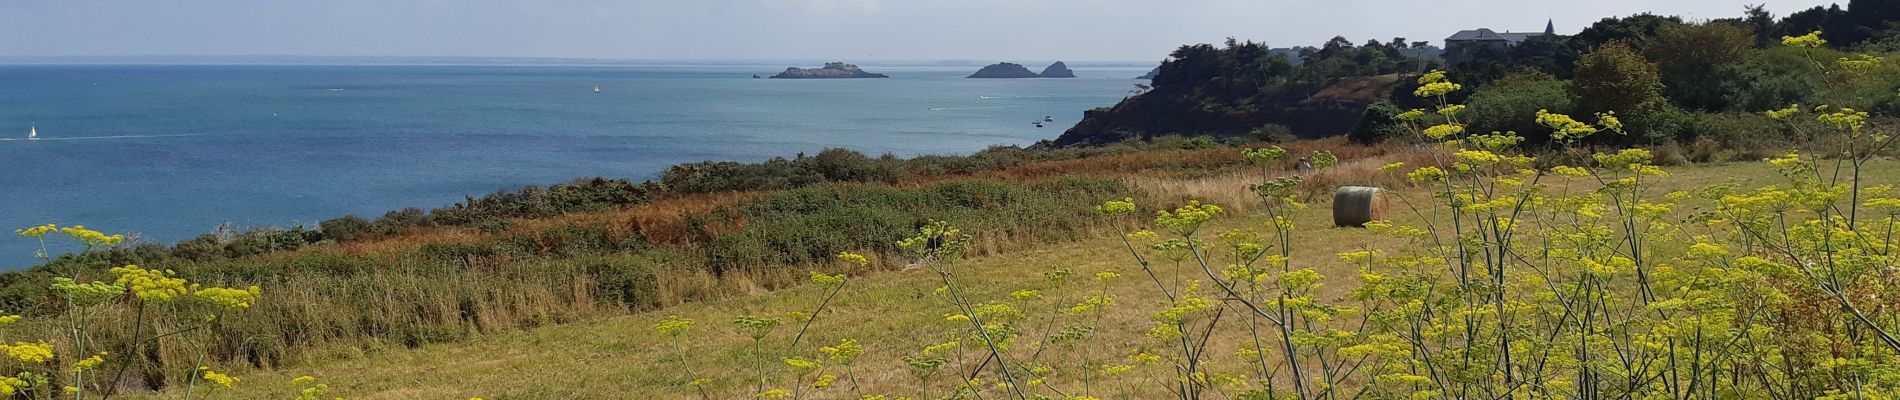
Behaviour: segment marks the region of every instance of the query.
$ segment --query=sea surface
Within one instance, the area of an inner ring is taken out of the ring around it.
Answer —
[[[901,155],[970,153],[992,145],[1024,145],[1056,136],[1076,122],[1084,110],[1112,105],[1127,94],[1145,68],[1075,68],[1078,79],[963,80],[976,67],[865,67],[890,79],[802,80],[750,79],[755,74],[770,76],[785,65],[729,66],[161,65],[0,65],[0,228],[11,229],[46,223],[77,225],[168,244],[208,232],[225,223],[233,227],[309,225],[349,213],[372,218],[395,208],[445,206],[463,198],[526,185],[546,185],[589,176],[647,179],[671,164],[703,160],[754,161],[835,147]],[[30,266],[36,243],[9,233],[0,237],[0,270]],[[30,127],[37,127],[41,140],[23,141]],[[1056,119],[1045,128],[1030,125],[1046,115]]]

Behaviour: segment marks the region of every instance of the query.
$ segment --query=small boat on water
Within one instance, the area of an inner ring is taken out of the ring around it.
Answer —
[[[1037,128],[1042,128],[1044,127],[1044,123],[1040,121],[1036,121],[1031,124]]]
[[[1054,120],[1055,119],[1051,116],[1045,116],[1043,119],[1044,122],[1053,122]]]
[[[595,87],[594,85],[593,92],[596,93],[601,93],[601,91],[600,87],[596,85]]]
[[[28,134],[26,138],[28,140],[38,140],[38,136],[37,131],[36,124],[31,127]]]

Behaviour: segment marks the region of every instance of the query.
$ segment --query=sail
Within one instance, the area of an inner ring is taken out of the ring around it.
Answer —
[[[31,128],[27,137],[29,140],[33,139],[37,139],[37,131],[36,126]]]

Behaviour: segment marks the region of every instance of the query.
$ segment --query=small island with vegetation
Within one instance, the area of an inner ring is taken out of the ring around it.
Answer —
[[[988,79],[993,78],[1075,78],[1074,73],[1062,61],[1057,61],[1044,69],[1042,73],[1037,73],[1020,64],[1005,62],[1001,62],[986,66],[966,78]]]
[[[1035,78],[1040,76],[1019,63],[1000,62],[986,66],[967,77],[983,79],[992,78]]]
[[[822,68],[808,68],[788,67],[785,71],[770,77],[774,79],[830,79],[853,78],[888,78],[888,75],[867,72],[854,65],[841,62],[826,63]]]
[[[1039,75],[1039,77],[1046,78],[1076,78],[1074,72],[1066,66],[1067,65],[1059,60],[1044,69]]]

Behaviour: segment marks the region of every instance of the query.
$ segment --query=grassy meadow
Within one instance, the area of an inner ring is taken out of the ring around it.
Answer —
[[[374,350],[342,356],[315,357],[279,369],[238,374],[243,384],[217,398],[289,398],[307,386],[290,383],[292,377],[309,375],[331,385],[333,394],[357,399],[482,398],[493,399],[562,398],[701,398],[686,383],[696,378],[687,371],[698,371],[722,399],[753,391],[751,339],[726,321],[745,315],[775,315],[816,308],[828,287],[804,284],[775,291],[672,304],[627,315],[481,335],[466,341]],[[813,347],[852,337],[864,345],[864,355],[852,365],[858,381],[808,391],[808,398],[857,398],[859,393],[918,395],[918,379],[907,372],[901,357],[950,339],[959,326],[944,319],[952,310],[937,289],[944,284],[929,270],[883,261],[876,270],[858,271],[823,313],[816,316],[803,342]],[[972,298],[1007,299],[1017,290],[1038,289],[1044,298],[1020,304],[1030,319],[1070,318],[1061,310],[1099,290],[1117,294],[1116,303],[1142,311],[1168,302],[1140,274],[1120,239],[1111,235],[1087,235],[1009,251],[988,252],[957,266],[958,278]],[[1317,296],[1343,302],[1357,283],[1356,269],[1333,255],[1368,248],[1395,248],[1401,241],[1360,228],[1334,228],[1324,203],[1292,213],[1301,243],[1292,258],[1311,261],[1326,278]],[[1181,198],[1207,199],[1235,211],[1210,222],[1206,229],[1259,228],[1269,219],[1248,202],[1260,201],[1244,189],[1247,171],[1232,171],[1201,176],[1129,176],[1130,193],[1170,193],[1141,200],[1153,204],[1174,205]],[[1087,343],[1054,345],[1038,356],[1050,364],[1081,364],[1086,356],[1109,360],[1143,351],[1163,351],[1146,335],[1151,324],[1146,311],[1108,313]],[[1781,179],[1763,162],[1672,167],[1672,175],[1657,181],[1655,194],[1729,182],[1751,187],[1777,183]],[[1142,366],[1124,378],[1097,383],[1091,392],[1101,398],[1172,398],[1164,389],[1172,373],[1159,366]],[[1399,224],[1424,222],[1404,204],[1430,199],[1429,188],[1406,185],[1365,169],[1337,180],[1382,182],[1397,189],[1391,216]],[[1222,335],[1208,346],[1227,350],[1213,355],[1209,363],[1218,369],[1245,369],[1245,363],[1227,353],[1244,341],[1240,335]],[[676,341],[651,329],[665,317],[677,315],[698,320],[690,340]],[[1879,160],[1868,167],[1872,181],[1900,182],[1900,163]],[[1339,172],[1419,155],[1396,154],[1346,162]],[[1063,285],[1044,281],[1043,272],[1067,268],[1080,278]],[[984,354],[973,349],[952,361],[967,368],[982,361]],[[768,379],[779,383],[791,378],[773,358]],[[762,342],[768,348],[782,348],[791,339],[785,331]],[[1074,373],[1065,374],[1060,388],[1081,390]],[[939,396],[957,378],[935,376]],[[1088,278],[1107,270],[1123,277],[1101,281]],[[1198,270],[1181,270],[1181,279],[1202,279]],[[1025,337],[1057,333],[1028,328]],[[1686,203],[1684,215],[1708,206]],[[173,399],[175,391],[146,396]],[[688,356],[683,361],[673,349],[676,345]]]

